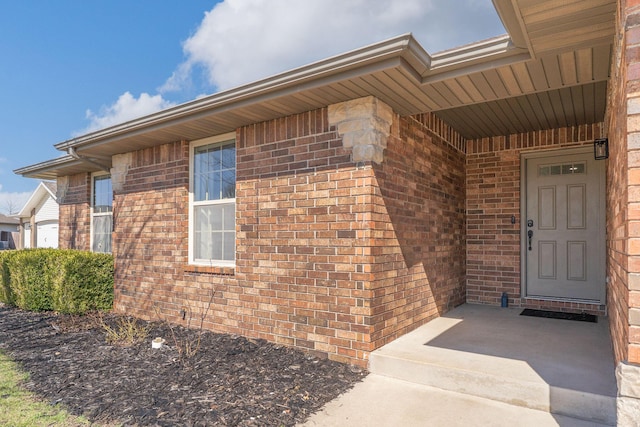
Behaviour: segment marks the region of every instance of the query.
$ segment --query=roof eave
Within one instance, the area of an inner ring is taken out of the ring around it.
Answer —
[[[410,33],[320,61],[252,83],[218,93],[192,101],[114,126],[71,139],[54,145],[57,150],[67,151],[71,147],[77,149],[116,140],[126,135],[130,135],[150,129],[158,129],[197,115],[205,114],[219,109],[239,107],[249,102],[259,102],[281,96],[288,91],[298,91],[320,79],[338,75],[345,72],[391,59],[404,57],[420,73],[429,68],[430,58]]]
[[[93,172],[98,170],[98,169],[86,163],[76,159],[69,155],[63,156],[35,164],[13,170],[13,172],[24,177],[46,180],[55,180],[57,177],[80,172]]]
[[[499,61],[525,60],[520,49],[514,49],[506,35],[442,52],[431,57],[410,34],[404,34],[394,38],[339,55],[255,82],[192,101],[127,122],[58,143],[54,147],[70,154],[65,156],[15,170],[15,173],[28,177],[42,179],[52,179],[65,174],[98,171],[97,166],[78,158],[77,153],[84,151],[90,157],[95,157],[100,150],[108,156],[119,153],[115,150],[105,150],[109,143],[120,141],[160,129],[168,129],[183,122],[266,102],[303,91],[321,87],[337,80],[357,77],[384,69],[401,68],[422,84],[427,79],[445,78],[451,72],[464,73],[479,66],[487,67]],[[135,144],[128,147],[128,151],[139,149]]]

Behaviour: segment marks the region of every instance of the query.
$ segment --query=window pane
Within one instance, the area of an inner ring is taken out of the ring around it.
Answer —
[[[235,260],[235,204],[218,204],[206,206],[194,206],[194,258],[198,259],[217,260]]]
[[[235,170],[230,170],[222,172],[222,198],[235,198]]]
[[[223,260],[222,253],[222,240],[223,232],[212,232],[209,237],[212,243],[211,248],[211,255],[210,259],[215,260]]]
[[[210,145],[194,148],[193,192],[194,192],[194,201],[219,200],[225,198],[235,198],[235,144],[228,144],[223,146]]]
[[[93,217],[93,245],[92,250],[95,252],[100,252],[111,253],[111,243],[112,221],[112,215],[101,215]]]
[[[208,148],[208,160],[207,171],[217,171],[221,169],[221,147]]]
[[[223,255],[223,260],[228,261],[235,261],[235,232],[224,232]]]
[[[235,169],[236,165],[236,156],[235,145],[227,145],[222,148],[222,169]]]
[[[94,177],[93,200],[93,207],[95,213],[111,212],[113,199],[111,177],[109,176]]]
[[[219,170],[211,173],[208,177],[208,191],[206,200],[219,200],[221,192],[221,180],[220,175],[221,177]]]
[[[223,212],[224,231],[235,231],[235,204],[225,204]]]

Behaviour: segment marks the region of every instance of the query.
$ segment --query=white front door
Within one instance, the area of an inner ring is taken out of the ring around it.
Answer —
[[[539,298],[585,300],[604,303],[605,281],[605,222],[604,199],[605,195],[604,162],[594,160],[592,149],[565,150],[525,155],[525,197],[523,237],[524,280],[524,296]]]

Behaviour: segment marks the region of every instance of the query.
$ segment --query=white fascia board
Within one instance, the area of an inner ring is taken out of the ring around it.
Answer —
[[[52,170],[69,167],[81,165],[83,162],[74,158],[68,154],[60,157],[24,167],[13,170],[14,173],[23,176],[33,178],[39,178],[45,173]],[[50,178],[40,178],[42,179],[52,179]]]
[[[25,204],[16,216],[20,218],[27,218],[31,216],[31,210],[36,206],[43,196],[51,194],[44,184],[41,181],[38,186],[31,195]]]

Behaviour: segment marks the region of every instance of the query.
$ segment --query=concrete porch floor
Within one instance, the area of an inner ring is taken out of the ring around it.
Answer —
[[[329,404],[320,414],[311,418],[308,425],[439,425],[471,425],[515,425],[559,425],[564,426],[615,425],[616,391],[613,356],[606,318],[600,317],[597,323],[520,316],[521,309],[465,304],[379,349],[371,354],[369,375],[364,382]]]

